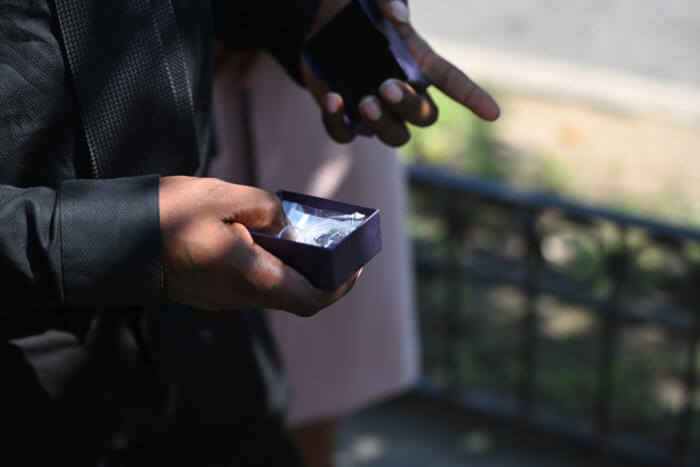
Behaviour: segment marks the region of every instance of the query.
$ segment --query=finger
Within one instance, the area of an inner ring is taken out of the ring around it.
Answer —
[[[250,229],[264,233],[275,235],[289,224],[281,201],[278,196],[265,190],[247,186],[236,185],[213,179],[208,180],[215,180],[209,195],[218,200],[221,221],[228,224],[239,223]]]
[[[375,133],[381,141],[390,146],[397,147],[407,143],[410,138],[410,134],[404,123],[388,112],[378,98],[374,96],[367,96],[361,100],[358,109],[364,120],[367,127]]]
[[[344,117],[345,116],[344,103],[342,97],[336,93],[327,93],[322,103],[323,113],[323,121],[327,132],[336,142],[343,143],[349,143],[355,138],[355,134],[346,125]]]
[[[242,276],[250,286],[244,291],[250,307],[256,307],[283,310],[302,315],[311,315],[319,310],[322,292],[313,287],[300,273],[285,264],[278,258],[256,244],[241,224],[233,224],[232,230],[238,229],[240,237],[246,239],[245,254],[236,258],[238,268],[242,270]]]
[[[322,107],[323,100],[329,91],[325,84],[316,78],[308,63],[305,59],[301,59],[301,65],[302,81],[306,84],[307,88],[318,104]]]
[[[420,36],[409,23],[396,27],[400,37],[428,80],[449,97],[473,111],[478,116],[489,121],[495,121],[500,115],[500,109],[495,100],[484,90],[475,83],[465,74],[456,67],[432,50],[428,43]]]
[[[406,2],[399,0],[377,0],[378,5],[386,17],[395,23],[402,24],[409,23],[410,19],[410,13]]]
[[[438,113],[437,108],[427,94],[420,95],[407,83],[394,79],[389,79],[382,84],[379,90],[381,96],[384,100],[387,107],[391,110],[394,115],[415,125],[423,127],[432,125],[436,121]]]
[[[353,277],[334,291],[323,291],[319,290],[320,294],[317,302],[320,306],[319,311],[330,306],[344,297],[353,289],[363,270],[361,269],[353,275]]]
[[[283,310],[302,316],[311,316],[334,303],[348,293],[352,288],[359,275],[357,274],[335,291],[324,291],[315,287],[297,271],[286,265],[276,257],[254,243],[251,248],[253,269],[251,277],[258,291],[258,305],[267,308]]]
[[[422,70],[428,80],[449,97],[468,108],[478,116],[487,121],[495,121],[500,115],[500,109],[494,98],[475,83],[464,73],[455,66],[431,50],[424,55],[421,65]]]
[[[260,232],[272,235],[276,235],[288,225],[289,221],[284,211],[282,203],[279,197],[272,193],[263,190],[253,189],[257,191],[254,202],[250,203],[250,208],[243,211],[239,217],[238,221],[250,228]]]
[[[302,59],[302,71],[303,79],[312,95],[322,109],[322,119],[327,132],[332,139],[342,144],[351,142],[355,137],[354,132],[347,128],[344,117],[345,115],[343,98],[338,94],[330,92],[324,84],[315,77],[310,67],[306,61]]]

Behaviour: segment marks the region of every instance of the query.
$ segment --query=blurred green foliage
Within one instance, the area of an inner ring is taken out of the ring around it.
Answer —
[[[556,192],[566,196],[576,196],[571,190],[576,175],[560,163],[558,158],[546,153],[525,155],[517,152],[517,148],[504,148],[493,135],[493,124],[480,120],[469,111],[435,90],[430,93],[440,110],[440,116],[436,124],[429,128],[411,127],[412,139],[401,151],[402,159],[409,164],[424,164],[494,180],[547,192]],[[683,224],[700,228],[700,205],[697,200],[679,199],[676,186],[670,186],[667,194],[656,199],[641,200],[624,194],[612,194],[604,202],[607,206],[629,214],[640,215]]]
[[[412,140],[402,150],[402,156],[405,162],[430,165],[479,176],[492,180],[537,187],[541,190],[560,190],[564,188],[566,180],[566,173],[557,163],[555,159],[543,153],[535,157],[533,163],[525,164],[518,160],[497,142],[493,135],[492,125],[474,116],[470,111],[455,103],[438,91],[434,91],[431,95],[440,109],[440,117],[435,125],[426,129],[412,127]]]

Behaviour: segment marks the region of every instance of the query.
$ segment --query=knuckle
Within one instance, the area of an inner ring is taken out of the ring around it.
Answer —
[[[415,33],[413,26],[409,23],[403,23],[405,24],[395,25],[395,27],[400,37],[403,41],[407,39]]]
[[[399,110],[401,115],[407,116],[407,119],[415,120],[421,115],[422,111],[422,104],[420,98],[415,98],[407,99],[407,101]]]
[[[396,133],[385,139],[384,142],[389,146],[397,148],[402,146],[409,142],[411,136],[407,129],[403,128],[402,131]]]
[[[226,188],[226,184],[220,180],[215,178],[202,178],[198,180],[198,184],[211,195],[214,196],[220,195]]]
[[[355,137],[354,135],[349,133],[344,133],[346,134],[339,135],[336,139],[337,142],[343,144],[347,144],[353,141]]]
[[[355,135],[343,129],[342,131],[338,130],[334,131],[329,131],[329,134],[334,141],[341,144],[347,144],[353,141],[355,137]]]
[[[335,115],[331,114],[324,113],[322,116],[322,120],[326,129],[329,133],[331,132],[336,128],[338,119]]]
[[[262,195],[262,209],[271,217],[275,217],[280,215],[283,211],[283,206],[281,201],[278,196],[273,193],[267,191],[261,190],[263,194]]]
[[[442,70],[438,69],[439,63],[436,55],[432,53],[426,52],[419,58],[418,63],[420,68],[429,75],[433,75],[434,84],[438,84],[435,79],[435,75],[439,75]]]
[[[310,292],[310,293],[306,299],[304,306],[302,310],[300,310],[300,316],[305,317],[312,317],[316,315],[328,305],[324,305],[325,299],[324,301],[323,293],[315,289]]]
[[[378,124],[374,124],[370,122],[366,122],[366,127],[373,131],[380,140],[387,144],[391,141],[392,137],[392,130],[386,123]]]
[[[202,194],[211,200],[222,201],[230,199],[232,195],[231,192],[231,184],[215,178],[200,178],[197,182]]]
[[[306,301],[300,301],[293,306],[288,309],[288,311],[300,317],[305,318],[309,318],[315,316],[322,309],[313,303]]]
[[[426,115],[424,115],[420,122],[417,123],[417,126],[423,127],[427,127],[431,126],[436,123],[439,117],[439,110],[436,108],[432,110]]]
[[[296,314],[299,316],[303,318],[310,318],[316,316],[319,312],[320,310],[313,308],[305,308],[301,310],[299,310]]]
[[[354,139],[355,135],[346,129],[344,122],[332,122],[324,119],[324,124],[327,134],[336,142],[342,144],[346,144],[350,142]]]

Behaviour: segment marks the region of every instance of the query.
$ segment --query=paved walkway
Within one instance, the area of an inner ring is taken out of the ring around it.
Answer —
[[[490,426],[451,408],[412,394],[360,413],[346,421],[342,431],[342,441],[337,463],[338,467],[588,467],[626,467],[623,462],[609,462],[595,458],[585,451],[569,448],[523,431],[511,430],[503,426]]]
[[[697,1],[673,0],[674,9],[660,7],[663,3],[653,0],[618,1],[604,0],[569,1],[547,0],[505,0],[496,3],[473,0],[416,0],[412,2],[414,21],[438,50],[475,79],[491,88],[592,104],[599,108],[620,111],[626,114],[647,115],[696,124],[700,123],[700,63],[695,50],[700,41],[700,5]]]
[[[499,51],[599,66],[665,80],[700,86],[700,61],[697,56],[700,42],[700,2],[696,0],[534,0],[410,0],[414,21],[427,34]]]

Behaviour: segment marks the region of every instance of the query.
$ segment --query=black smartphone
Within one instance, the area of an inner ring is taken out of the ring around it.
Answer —
[[[373,0],[353,0],[303,45],[302,54],[316,77],[331,90],[341,95],[345,101],[346,123],[354,132],[367,135],[372,133],[362,124],[363,120],[358,110],[359,101],[367,95],[377,95],[380,85],[388,79],[393,78],[409,82],[417,92],[424,92],[429,84],[401,40],[394,26],[381,12]]]

